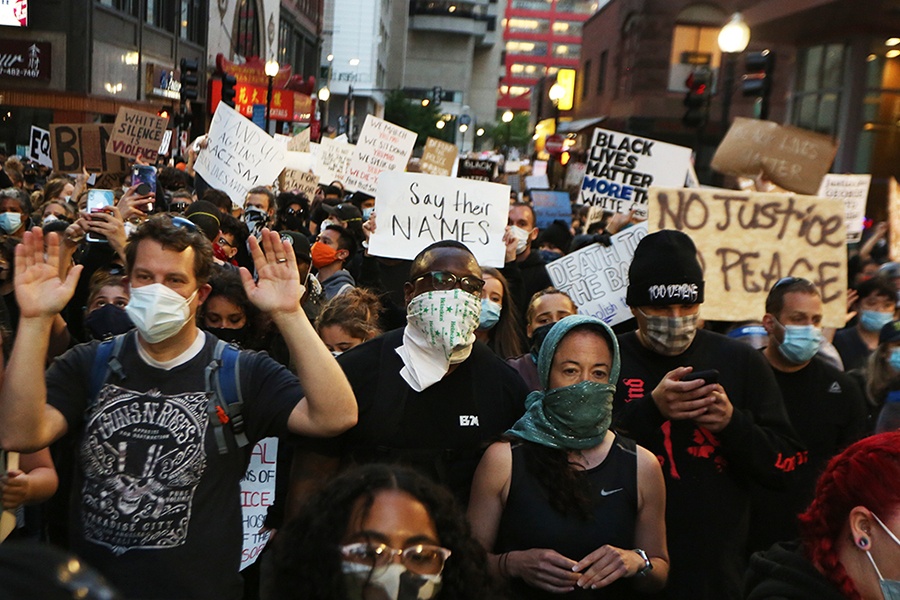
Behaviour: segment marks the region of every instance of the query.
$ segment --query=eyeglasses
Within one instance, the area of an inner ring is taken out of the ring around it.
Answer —
[[[177,216],[173,216],[171,219],[172,223],[175,227],[182,228],[195,233],[198,231],[197,225],[188,219],[181,217]]]
[[[292,208],[288,208],[285,212],[286,215],[303,215],[306,213],[305,212],[302,208],[298,209]]]
[[[362,542],[340,546],[343,559],[349,562],[366,566],[372,569],[388,566],[399,554],[402,563],[409,571],[421,575],[436,575],[441,573],[446,560],[451,555],[451,551],[443,547],[426,544],[413,545],[401,550],[389,547],[385,544],[377,544]]]
[[[442,291],[457,288],[474,295],[480,296],[481,292],[485,285],[485,281],[474,276],[464,276],[460,277],[451,272],[445,271],[433,271],[417,277],[413,282],[414,285],[423,279],[430,278],[432,289]]]
[[[185,202],[175,202],[170,205],[170,212],[184,212],[189,205],[189,203]]]
[[[221,236],[217,239],[217,243],[221,246],[226,246],[231,248],[235,248],[236,246],[228,241],[227,239]]]

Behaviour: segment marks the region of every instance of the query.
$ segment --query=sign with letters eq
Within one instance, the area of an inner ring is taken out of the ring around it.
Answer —
[[[589,153],[586,171],[581,183],[580,196],[582,203],[592,207],[589,222],[598,221],[602,212],[627,213],[634,210],[638,218],[647,217],[647,196],[650,185],[670,187],[683,185],[690,165],[691,149],[637,136],[595,128]]]
[[[129,170],[125,158],[105,152],[112,132],[112,126],[108,124],[91,124],[50,124],[50,147],[53,169],[65,173],[80,173],[84,167],[89,173],[123,172]]]
[[[152,163],[157,159],[169,118],[124,107],[120,107],[107,149],[110,153],[129,158],[141,157],[145,161]]]
[[[505,247],[502,240],[508,218],[509,186],[418,173],[384,172],[379,176],[376,196],[378,200],[378,227],[369,240],[369,253],[375,256],[405,259],[413,259],[424,248],[434,242],[444,240],[456,240],[466,245],[474,254],[480,265],[500,268],[504,265]]]
[[[568,294],[577,306],[579,314],[594,316],[612,326],[630,319],[632,315],[625,301],[628,284],[628,272],[636,246],[647,234],[647,222],[641,222],[612,236],[610,246],[606,247],[596,243],[564,256],[545,265],[554,286]]]
[[[241,570],[254,563],[268,542],[269,532],[260,533],[260,529],[263,527],[268,509],[275,501],[275,489],[278,443],[278,438],[266,438],[257,442],[251,454],[250,462],[240,485],[243,527],[243,544],[240,567]]]
[[[679,230],[689,235],[696,245],[705,277],[705,299],[701,312],[704,318],[713,320],[740,321],[760,318],[765,312],[764,305],[768,293],[779,280],[788,276],[806,278],[818,288],[824,305],[823,326],[843,327],[846,315],[847,261],[844,204],[830,199],[809,196],[718,190],[651,188],[648,229],[651,233],[663,229]]]

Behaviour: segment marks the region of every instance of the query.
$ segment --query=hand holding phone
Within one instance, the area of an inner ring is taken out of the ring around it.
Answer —
[[[87,204],[87,210],[88,214],[99,213],[103,212],[114,206],[115,200],[113,190],[97,189],[92,189],[88,191]],[[106,236],[90,231],[86,235],[86,241],[93,243],[105,243],[108,241]]]
[[[693,371],[682,377],[680,381],[688,381],[703,380],[705,384],[718,383],[719,379],[719,371],[716,369],[706,369],[708,370]]]

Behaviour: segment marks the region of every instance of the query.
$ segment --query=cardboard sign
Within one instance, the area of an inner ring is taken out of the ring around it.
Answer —
[[[147,162],[152,163],[157,159],[168,121],[168,117],[163,117],[153,114],[124,107],[120,107],[107,148],[107,152],[128,158],[135,158],[140,157]]]
[[[691,149],[646,138],[595,128],[589,153],[587,166],[580,190],[581,203],[592,207],[590,221],[598,220],[604,211],[623,213],[634,211],[638,218],[647,218],[647,191],[651,185],[673,187],[683,185],[690,163]]]
[[[482,160],[466,158],[460,160],[457,174],[458,178],[489,182],[494,181],[497,176],[497,163],[489,160]]]
[[[357,142],[356,149],[346,174],[346,184],[348,188],[365,192],[374,195],[377,190],[377,178],[384,171],[404,171],[411,155],[417,137],[416,133],[388,122],[373,115],[368,114]]]
[[[845,222],[847,233],[847,243],[860,242],[864,225],[865,211],[871,179],[871,175],[867,174],[852,175],[832,174],[825,174],[817,194],[818,196],[843,201],[845,208]]]
[[[318,186],[319,178],[316,174],[310,171],[306,171],[291,169],[285,169],[279,179],[279,186],[282,191],[294,191],[305,195],[307,199],[311,201]]]
[[[33,161],[41,165],[49,168],[53,167],[51,155],[51,149],[50,132],[35,126],[31,126],[29,150],[28,157]]]
[[[772,122],[737,117],[718,147],[710,166],[720,173],[737,176],[742,175],[753,177],[760,175],[789,191],[802,194],[816,194],[823,176],[828,172],[837,151],[837,145],[829,136],[789,126],[783,126]]]
[[[112,126],[108,124],[92,124],[51,124],[50,129],[50,147],[53,170],[66,173],[81,173],[84,168],[90,173],[119,172],[128,170],[128,163],[124,158],[105,152],[111,135]]]
[[[406,259],[412,259],[424,248],[434,242],[442,240],[456,240],[466,245],[474,254],[480,265],[500,268],[504,265],[505,247],[502,240],[508,218],[509,186],[417,173],[395,172],[381,173],[376,195],[378,202],[378,227],[369,240],[369,253],[375,256]]]
[[[268,508],[275,502],[275,489],[278,445],[278,439],[273,437],[260,440],[255,446],[251,454],[249,465],[240,485],[243,527],[243,543],[240,567],[240,571],[254,563],[268,542],[270,532],[258,533],[264,524]]]
[[[569,192],[552,190],[531,190],[530,195],[531,195],[532,205],[536,218],[536,226],[539,228],[544,228],[548,226],[555,220],[563,220],[567,225],[571,225],[572,212]]]
[[[888,200],[889,246],[889,255],[892,261],[900,261],[900,184],[897,179],[892,177],[889,181]]]
[[[846,309],[847,267],[846,236],[843,205],[832,200],[809,196],[747,192],[724,190],[652,188],[650,192],[650,216],[648,230],[675,229],[687,234],[694,240],[705,274],[705,298],[701,313],[705,319],[734,321],[762,318],[767,294],[779,279],[788,276],[807,278],[818,288],[824,303],[824,326],[839,327],[845,325]]]
[[[428,174],[435,175],[450,176],[458,153],[458,149],[454,144],[430,137],[428,136],[420,163],[421,172]]]
[[[628,284],[628,271],[636,246],[647,234],[647,224],[643,221],[611,237],[612,245],[607,247],[595,243],[546,264],[548,274],[555,287],[567,293],[574,301],[580,314],[593,316],[612,326],[632,318],[630,310],[625,301]]]
[[[337,141],[329,138],[322,138],[318,152],[315,156],[315,163],[314,170],[323,184],[329,184],[334,181],[345,182],[350,163],[355,153],[355,145]]]
[[[310,128],[307,128],[291,138],[287,145],[288,151],[306,152],[310,152],[310,135],[311,133]]]
[[[220,102],[210,125],[207,148],[200,152],[195,164],[195,170],[212,187],[226,192],[234,203],[243,207],[247,191],[254,186],[272,184],[285,166],[286,152],[273,138],[226,104]]]

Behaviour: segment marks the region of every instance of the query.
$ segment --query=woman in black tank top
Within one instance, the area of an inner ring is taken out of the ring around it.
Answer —
[[[541,348],[537,369],[545,391],[532,392],[526,401],[526,414],[506,433],[505,440],[489,446],[475,474],[468,514],[475,536],[489,553],[489,563],[494,573],[508,579],[514,598],[528,598],[633,598],[637,592],[654,592],[664,587],[669,570],[665,531],[665,486],[657,457],[628,439],[609,431],[613,396],[619,372],[619,350],[614,334],[601,320],[580,315],[567,317],[554,325]]]

